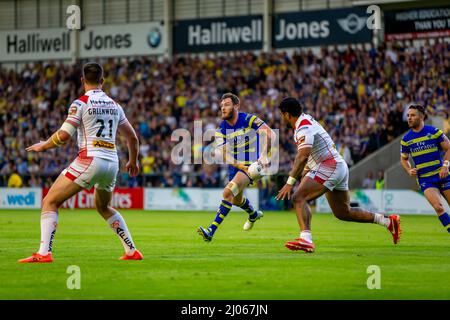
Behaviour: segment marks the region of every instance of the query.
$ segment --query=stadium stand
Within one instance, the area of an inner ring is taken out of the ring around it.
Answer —
[[[407,129],[404,112],[406,106],[413,102],[427,104],[430,113],[449,118],[450,82],[444,77],[450,73],[450,44],[438,40],[434,45],[427,43],[418,49],[408,42],[395,44],[389,43],[367,50],[352,45],[341,51],[336,47],[322,48],[319,55],[309,50],[298,50],[291,54],[284,52],[261,53],[209,54],[202,56],[177,56],[170,62],[146,57],[104,60],[105,79],[104,90],[121,103],[139,133],[142,174],[136,179],[130,179],[125,172],[119,176],[120,184],[126,186],[192,186],[217,187],[223,184],[226,169],[210,165],[207,170],[199,170],[205,165],[177,166],[170,161],[171,149],[175,143],[171,141],[172,130],[179,128],[193,129],[193,121],[202,119],[204,128],[215,128],[219,120],[218,99],[223,92],[231,91],[240,94],[242,110],[257,114],[273,128],[280,130],[280,172],[286,171],[292,161],[295,148],[291,140],[292,133],[281,121],[276,107],[282,96],[291,95],[300,99],[308,112],[321,121],[336,143],[337,147],[350,166],[391,141]],[[43,154],[27,153],[25,147],[51,134],[64,121],[70,102],[82,94],[80,83],[81,62],[73,65],[49,62],[28,64],[19,72],[2,69],[0,75],[0,185],[4,187],[15,168],[26,186],[48,186],[55,177],[76,155],[76,142]],[[122,144],[119,154],[124,152],[127,148]]]

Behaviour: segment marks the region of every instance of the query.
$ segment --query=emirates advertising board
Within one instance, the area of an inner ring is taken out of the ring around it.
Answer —
[[[121,209],[143,209],[144,199],[144,188],[115,188],[112,196],[111,205],[116,208]],[[89,190],[83,190],[74,196],[63,203],[62,208],[71,209],[95,209],[94,199],[94,195],[95,189],[93,188]],[[48,192],[49,188],[44,188],[42,194],[44,198]]]

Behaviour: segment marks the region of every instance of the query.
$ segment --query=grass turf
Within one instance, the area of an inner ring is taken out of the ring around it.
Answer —
[[[75,211],[61,210],[59,225],[54,244],[54,264],[20,264],[15,262],[37,250],[40,231],[38,211],[0,211],[1,240],[0,257],[0,299],[261,299],[450,299],[450,251],[449,234],[443,230],[436,216],[402,216],[403,235],[399,245],[393,245],[391,235],[379,225],[340,222],[331,215],[317,214],[313,215],[313,234],[317,248],[315,253],[292,252],[283,247],[284,242],[297,236],[298,228],[293,212],[267,212],[264,218],[256,223],[254,229],[249,232],[243,232],[244,213],[231,213],[220,227],[211,243],[205,243],[195,231],[198,225],[207,226],[214,216],[213,212],[162,212],[122,211],[137,246],[145,256],[144,261],[117,261],[123,252],[120,242],[100,216],[93,211]],[[68,290],[66,284],[68,277],[67,268],[72,265],[79,266],[81,271],[81,290]],[[366,282],[369,276],[367,269],[372,264],[381,268],[381,289],[368,290]]]

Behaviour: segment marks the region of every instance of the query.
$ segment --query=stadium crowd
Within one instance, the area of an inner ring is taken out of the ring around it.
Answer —
[[[120,185],[220,187],[226,174],[226,166],[175,164],[171,159],[172,147],[179,141],[171,141],[172,132],[179,128],[194,130],[194,121],[202,121],[203,130],[216,128],[220,120],[219,99],[223,93],[230,91],[240,95],[242,111],[256,114],[272,128],[280,130],[280,172],[288,172],[295,153],[292,130],[282,123],[277,108],[279,101],[286,95],[297,97],[306,108],[306,112],[318,119],[334,139],[337,148],[350,166],[395,138],[406,130],[405,113],[406,107],[413,102],[427,105],[432,113],[437,113],[448,118],[450,89],[450,43],[439,42],[416,48],[409,44],[389,44],[367,50],[348,46],[346,50],[335,48],[322,48],[319,55],[309,50],[298,50],[291,54],[284,52],[262,53],[231,53],[219,55],[207,54],[203,57],[193,56],[177,56],[171,61],[162,61],[149,57],[114,58],[102,61],[105,73],[104,91],[121,104],[139,136],[142,173],[137,179],[132,179],[122,172],[119,179]],[[80,80],[82,63],[72,64],[50,63],[29,63],[19,72],[2,69],[0,75],[0,183],[6,185],[10,176],[15,172],[13,184],[28,186],[48,186],[55,177],[76,155],[76,139],[62,148],[39,154],[26,152],[25,147],[50,136],[64,121],[71,101],[83,94]],[[123,168],[126,157],[126,145],[119,142],[119,153]],[[201,152],[206,145],[193,145],[193,152]]]

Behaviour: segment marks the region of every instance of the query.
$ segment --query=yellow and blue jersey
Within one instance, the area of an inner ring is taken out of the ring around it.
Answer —
[[[216,146],[222,146],[226,145],[227,149],[238,162],[248,165],[258,160],[260,154],[259,145],[259,135],[257,131],[264,123],[261,119],[254,115],[242,112],[238,112],[238,121],[233,126],[228,124],[224,119],[221,123],[215,134]],[[233,171],[234,167],[230,166],[230,170]]]
[[[444,135],[442,130],[426,124],[420,132],[415,132],[411,130],[405,134],[401,141],[401,153],[408,154],[412,157],[417,173],[418,181],[423,191],[426,187],[432,187],[427,183],[436,182],[444,182],[439,177],[439,173],[443,163],[443,152],[441,144],[444,140]]]

